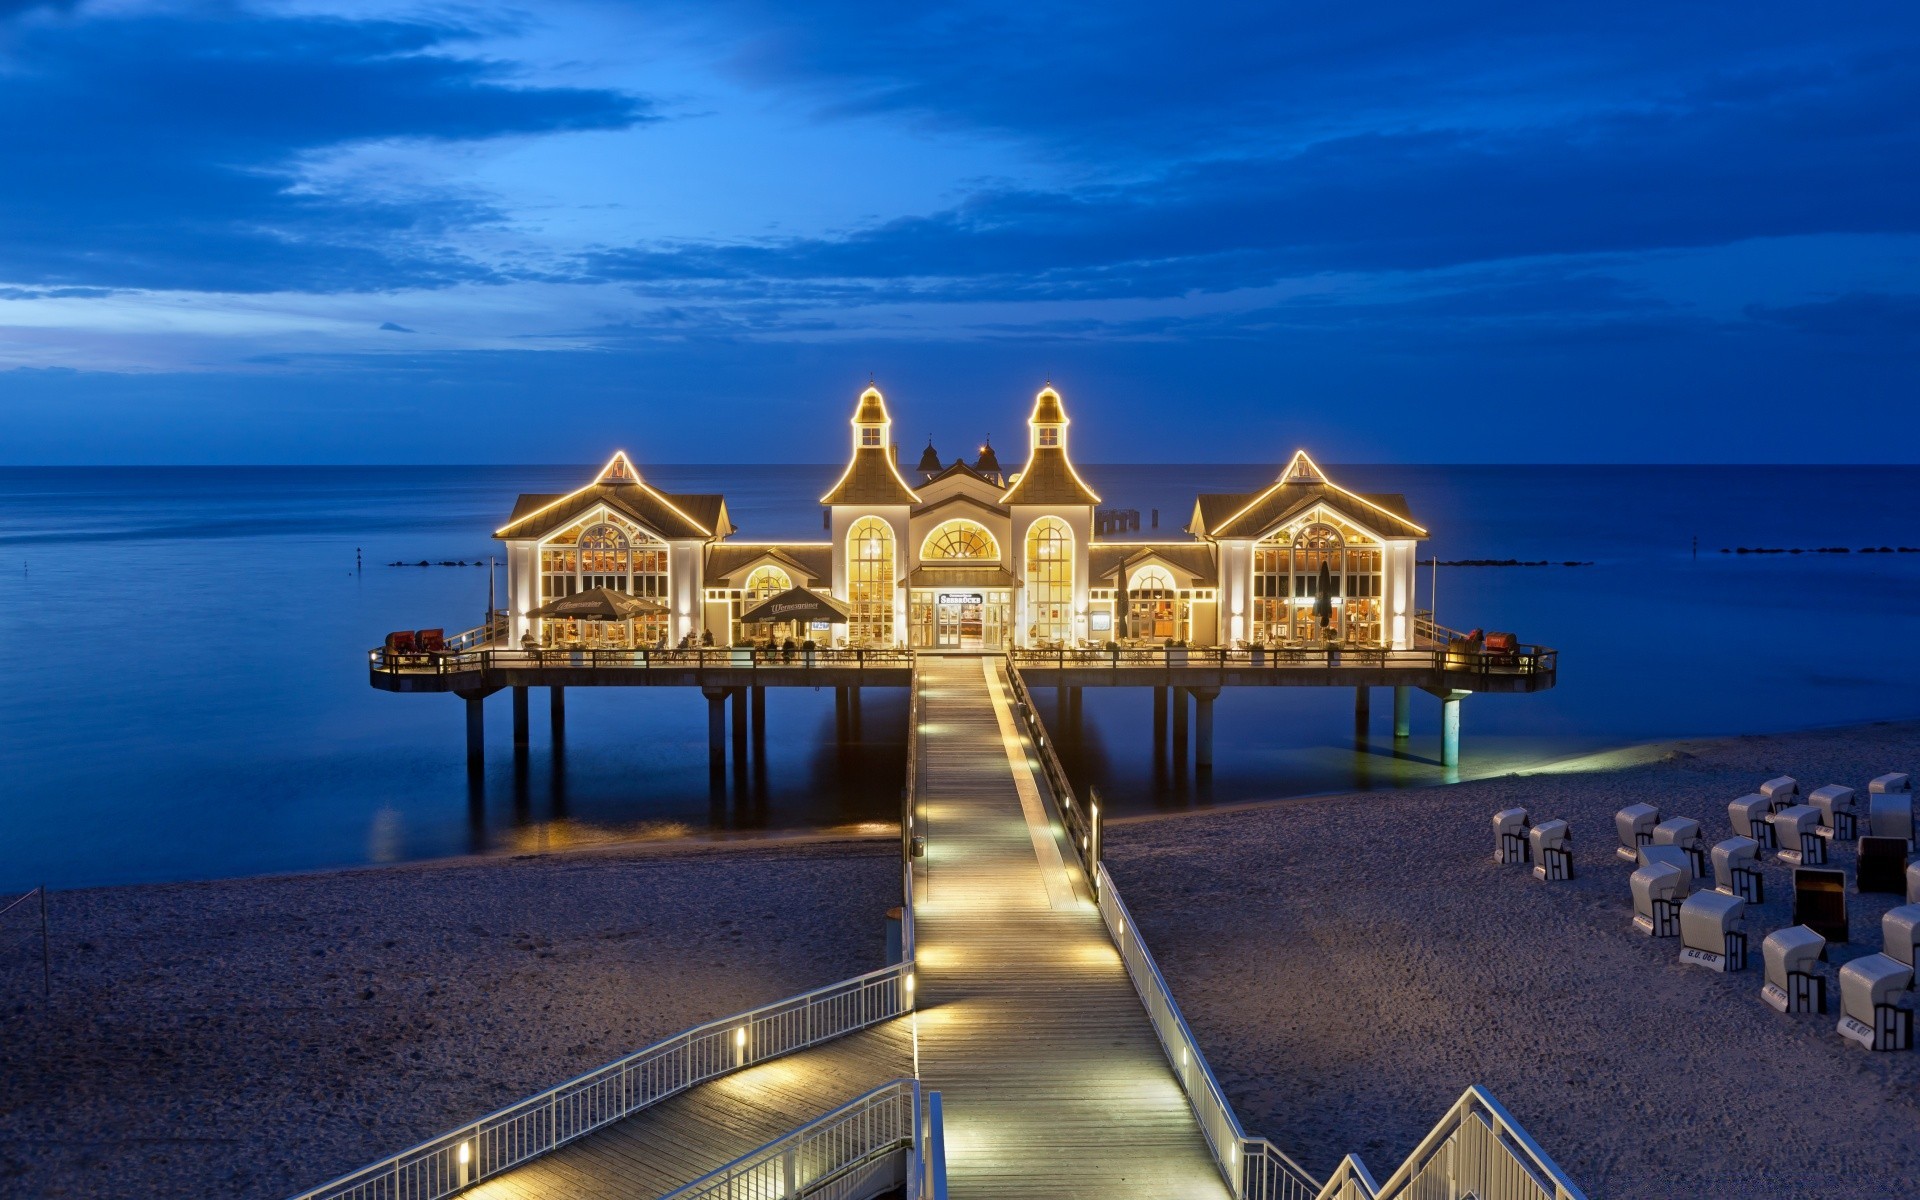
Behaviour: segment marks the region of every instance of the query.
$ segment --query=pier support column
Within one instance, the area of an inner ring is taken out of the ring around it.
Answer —
[[[530,743],[530,729],[528,688],[524,686],[515,686],[511,689],[512,701],[513,741],[516,751],[524,751]]]
[[[1459,741],[1461,702],[1471,692],[1453,691],[1442,697],[1442,766],[1449,768],[1457,767],[1459,762]]]
[[[1404,686],[1394,686],[1393,691],[1393,737],[1397,740],[1403,740],[1410,737],[1411,716],[1411,688]]]
[[[835,732],[837,740],[844,743],[848,738],[849,712],[848,688],[838,685],[835,689]]]
[[[755,753],[759,755],[765,743],[766,733],[766,689],[764,685],[751,686],[750,722],[752,739]]]
[[[1195,768],[1200,771],[1211,771],[1214,759],[1214,703],[1220,692],[1218,687],[1192,688],[1195,711]]]
[[[466,708],[466,764],[470,775],[477,775],[482,772],[484,765],[484,693],[462,693]]]
[[[1177,765],[1184,768],[1186,762],[1188,738],[1189,707],[1188,703],[1189,689],[1182,687],[1170,688],[1173,707],[1172,724],[1173,757]]]
[[[1355,717],[1356,725],[1364,727],[1370,722],[1370,698],[1371,688],[1359,685],[1355,690]]]
[[[724,772],[726,735],[725,702],[728,689],[716,687],[704,687],[701,692],[707,701],[709,709],[708,716],[709,757],[710,767],[717,772]]]
[[[748,687],[736,687],[731,690],[733,755],[737,762],[746,758],[748,746],[748,714],[747,709]]]
[[[1164,687],[1153,687],[1153,735],[1156,752],[1163,750],[1168,739],[1168,689]]]
[[[563,686],[550,686],[550,722],[552,743],[557,746],[564,742],[565,734],[565,695]]]

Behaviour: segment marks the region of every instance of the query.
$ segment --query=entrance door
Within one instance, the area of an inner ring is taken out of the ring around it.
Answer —
[[[961,647],[960,605],[944,603],[936,604],[936,633],[935,646],[943,648],[957,648]]]

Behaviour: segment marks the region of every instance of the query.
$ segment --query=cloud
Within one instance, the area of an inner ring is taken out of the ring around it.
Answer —
[[[378,327],[380,331],[412,334],[416,331],[391,321],[381,323]]]
[[[1773,305],[1757,304],[1746,306],[1746,315],[1756,321],[1809,334],[1870,339],[1896,346],[1914,347],[1920,335],[1920,295],[1856,292],[1831,299],[1795,305]]]
[[[296,170],[299,158],[345,145],[389,139],[461,141],[629,126],[649,118],[642,101],[613,90],[520,85],[506,65],[456,55],[464,31],[448,24],[223,13],[24,22],[0,46],[0,112],[0,156],[8,181],[0,191],[0,277],[16,284],[196,289],[218,291],[351,290],[444,284],[493,277],[492,269],[458,244],[457,234],[498,218],[483,198],[448,194],[374,198],[304,188]]]

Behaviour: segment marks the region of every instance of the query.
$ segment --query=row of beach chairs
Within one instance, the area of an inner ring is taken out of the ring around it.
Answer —
[[[1769,933],[1761,944],[1764,1001],[1781,1013],[1827,1012],[1827,980],[1817,972],[1831,934],[1847,940],[1843,875],[1823,867],[1828,841],[1852,841],[1859,833],[1853,790],[1840,785],[1821,787],[1800,804],[1797,781],[1781,776],[1728,806],[1736,835],[1707,849],[1699,821],[1685,817],[1664,818],[1653,804],[1633,804],[1616,813],[1617,856],[1636,866],[1630,878],[1635,929],[1651,937],[1678,937],[1680,962],[1722,972],[1746,970],[1749,961],[1746,906],[1764,901],[1763,851],[1795,870],[1795,925]],[[1869,784],[1868,835],[1861,837],[1860,890],[1904,891],[1906,903],[1882,915],[1882,950],[1847,963],[1839,971],[1841,1010],[1836,1032],[1873,1050],[1911,1049],[1914,1011],[1901,1002],[1914,985],[1920,938],[1920,862],[1906,863],[1915,839],[1911,786],[1904,774],[1887,774]],[[1509,808],[1493,815],[1497,863],[1532,862],[1535,877],[1548,881],[1573,878],[1571,834],[1563,819],[1533,825],[1525,808]],[[1869,887],[1866,872],[1874,848],[1883,874],[1890,874],[1893,885]],[[1712,890],[1693,891],[1694,880],[1704,880],[1711,868]]]

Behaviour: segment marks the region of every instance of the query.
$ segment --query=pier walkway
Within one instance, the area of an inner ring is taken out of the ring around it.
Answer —
[[[954,1200],[996,1197],[1126,1197],[1223,1200],[1229,1194],[1084,883],[1066,866],[1012,716],[1001,658],[921,659],[920,797],[927,847],[915,903],[920,1079],[944,1097],[949,1188]]]

